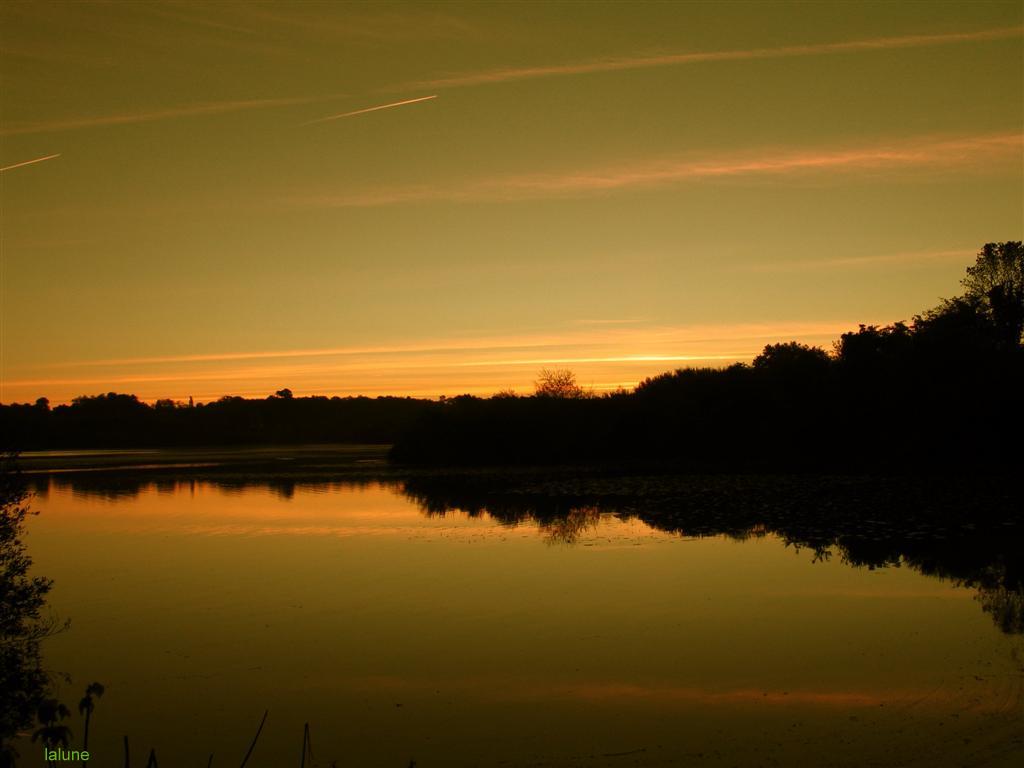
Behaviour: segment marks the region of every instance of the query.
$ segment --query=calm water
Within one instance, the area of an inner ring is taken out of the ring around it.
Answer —
[[[502,523],[486,514],[428,515],[395,484],[297,486],[289,490],[170,481],[122,493],[83,493],[55,482],[36,496],[28,541],[38,571],[56,580],[50,603],[73,627],[46,643],[47,666],[72,676],[61,697],[75,704],[88,681],[105,683],[90,735],[94,766],[122,765],[122,735],[129,734],[136,766],[154,746],[163,766],[239,764],[265,708],[270,714],[249,766],[299,766],[303,723],[310,723],[315,766],[420,766],[1012,765],[1023,756],[1021,636],[1000,632],[973,591],[906,568],[857,568],[787,546],[775,536],[693,538],[653,529],[641,521],[583,508],[552,522]],[[43,765],[35,746],[22,745],[26,765]]]

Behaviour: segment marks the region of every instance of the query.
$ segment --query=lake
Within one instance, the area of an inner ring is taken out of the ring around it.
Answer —
[[[857,565],[840,551],[804,546],[763,525],[727,533],[658,528],[636,507],[573,502],[539,515],[433,497],[396,478],[264,483],[172,476],[126,482],[117,478],[80,483],[55,475],[38,478],[27,540],[37,572],[55,580],[49,604],[72,628],[45,642],[47,666],[72,678],[60,685],[60,697],[73,706],[93,679],[107,686],[90,726],[91,765],[121,766],[124,735],[129,736],[133,765],[142,766],[151,746],[164,766],[239,765],[265,710],[270,712],[248,766],[300,766],[304,723],[309,722],[312,750],[306,766],[478,766],[1019,765],[1024,752],[1023,636],[1002,630],[985,595],[961,579],[937,577],[898,559],[887,567]],[[21,744],[24,765],[43,765],[36,745]]]

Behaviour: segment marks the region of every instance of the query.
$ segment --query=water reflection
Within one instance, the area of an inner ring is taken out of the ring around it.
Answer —
[[[381,478],[368,475],[337,477],[308,476],[283,474],[243,475],[218,474],[186,476],[149,476],[144,473],[84,473],[29,475],[29,485],[34,495],[42,499],[48,498],[51,489],[70,492],[74,498],[89,499],[101,499],[113,502],[134,499],[151,490],[163,495],[173,495],[179,493],[193,493],[198,485],[204,483],[216,486],[222,492],[240,494],[251,489],[268,490],[282,500],[293,500],[297,491],[317,493],[329,493],[340,490],[364,488],[381,483]]]
[[[154,745],[164,765],[239,761],[265,708],[271,711],[250,768],[298,764],[304,723],[310,723],[320,765],[405,766],[413,756],[423,766],[542,765],[552,768],[606,765],[888,765],[911,753],[923,764],[972,763],[1014,747],[1021,709],[1020,638],[998,632],[951,573],[1012,584],[1012,569],[983,569],[1012,562],[1014,527],[997,525],[1005,509],[977,489],[985,509],[971,531],[953,527],[935,493],[959,505],[968,491],[802,478],[690,478],[466,473],[455,476],[229,472],[219,473],[68,473],[36,478],[38,510],[31,543],[38,568],[55,579],[54,606],[76,624],[46,648],[49,662],[81,683],[97,678],[108,686],[88,740],[103,764],[121,764],[123,734],[129,734],[137,763]],[[1004,586],[979,593],[1010,627],[1019,590]],[[82,691],[77,686],[61,697],[74,702]]]
[[[746,477],[717,476],[700,478],[624,478],[596,483],[596,492],[558,495],[559,482],[541,483],[523,492],[493,492],[480,487],[480,482],[425,478],[405,482],[404,490],[427,514],[441,515],[454,510],[490,515],[512,525],[528,519],[542,526],[552,540],[573,543],[581,531],[594,524],[603,512],[622,517],[637,517],[652,528],[685,536],[726,536],[738,540],[775,533],[789,546],[812,549],[815,561],[837,557],[848,566],[872,568],[909,566],[919,572],[977,590],[978,603],[1004,633],[1024,633],[1024,543],[1015,501],[984,478],[937,482],[933,479],[899,478]]]
[[[814,560],[836,559],[850,566],[872,569],[907,566],[923,574],[976,590],[979,605],[1005,634],[1024,634],[1024,532],[1019,522],[1018,500],[1006,478],[959,478],[774,476],[626,477],[475,473],[451,476],[432,474],[388,480],[370,475],[321,476],[314,474],[215,474],[189,478],[104,473],[68,473],[33,478],[35,493],[45,499],[51,488],[70,491],[75,497],[116,501],[134,498],[151,489],[162,495],[195,492],[197,481],[212,484],[225,494],[241,494],[250,489],[263,489],[283,500],[292,500],[297,492],[325,494],[374,486],[383,482],[397,488],[429,518],[441,518],[455,512],[474,518],[489,518],[508,528],[527,523],[536,524],[550,544],[573,545],[606,516],[640,520],[652,529],[687,537],[725,536],[737,541],[772,534],[796,549],[810,549]]]

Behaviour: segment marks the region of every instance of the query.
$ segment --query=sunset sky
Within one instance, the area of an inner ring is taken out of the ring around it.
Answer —
[[[827,346],[845,329],[908,318],[959,291],[959,279],[983,242],[1022,239],[1024,212],[1024,5],[1016,1],[963,3],[379,4],[257,3],[4,3],[0,8],[0,202],[2,206],[2,359],[0,401],[66,400],[107,391],[206,401],[230,394],[261,397],[288,386],[298,395],[489,393],[509,388],[528,393],[539,368],[571,367],[584,385],[605,391],[672,368],[749,360],[768,342],[794,339]]]

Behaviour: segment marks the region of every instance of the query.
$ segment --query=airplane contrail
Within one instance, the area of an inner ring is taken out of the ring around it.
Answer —
[[[323,122],[375,111],[436,99],[438,95],[432,95],[421,97],[357,110],[313,120],[302,124],[307,125]]]
[[[65,118],[33,123],[4,123],[0,130],[0,136],[25,135],[119,125],[129,125],[168,120],[173,118],[233,113],[240,111],[298,105],[338,99],[347,94],[333,94],[328,96],[310,97],[267,98],[194,103],[147,111]]]
[[[29,165],[60,157],[60,153],[21,162],[0,168],[0,172],[4,172],[10,170],[20,167]]]

